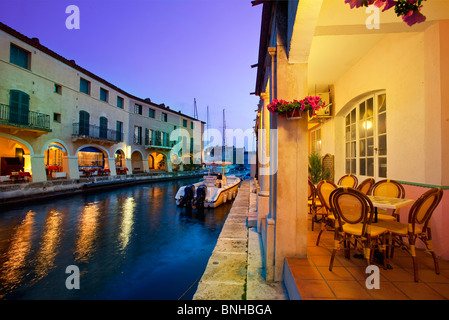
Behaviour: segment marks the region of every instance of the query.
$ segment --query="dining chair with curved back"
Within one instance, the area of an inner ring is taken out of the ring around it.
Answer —
[[[337,187],[333,182],[326,180],[322,180],[317,184],[316,190],[322,206],[324,210],[323,215],[321,222],[321,229],[319,233],[317,239],[316,244],[318,247],[322,233],[326,230],[332,230],[334,222],[334,217],[332,213],[332,209],[330,205],[330,195]]]
[[[318,212],[322,207],[321,201],[318,197],[315,186],[312,181],[309,177],[308,182],[308,202],[309,212],[312,216],[312,224],[311,226],[313,232],[314,228],[314,222],[316,222],[317,216],[322,212]]]
[[[354,247],[359,243],[362,245],[364,257],[369,266],[373,257],[374,249],[378,248],[383,254],[384,269],[386,269],[386,259],[385,236],[388,229],[371,224],[374,214],[374,208],[372,203],[366,195],[356,189],[350,188],[338,188],[331,193],[330,197],[332,210],[335,217],[334,246],[329,267],[329,270],[332,271],[333,264],[337,250],[343,245],[346,251],[346,257],[350,258],[350,252],[351,240],[354,240]]]
[[[358,183],[358,179],[355,175],[351,174],[346,174],[340,178],[337,184],[338,185],[342,187],[345,187],[356,188]]]
[[[419,239],[425,244],[426,248],[431,254],[434,261],[435,273],[439,275],[439,267],[438,260],[433,249],[431,229],[431,219],[432,215],[442,198],[443,194],[443,190],[440,188],[432,188],[420,196],[414,203],[409,211],[408,224],[392,221],[381,221],[378,226],[386,227],[390,233],[390,249],[390,257],[392,257],[394,247],[404,248],[412,256],[414,272],[414,277],[415,281],[419,281],[418,269],[418,265],[415,248],[416,240]]]
[[[375,183],[375,180],[372,178],[368,178],[364,180],[355,188],[366,195],[370,194],[371,189]]]
[[[405,198],[405,190],[401,183],[394,180],[389,179],[385,179],[379,181],[374,184],[371,190],[371,194],[374,196],[382,196],[394,198],[401,198],[401,199]],[[378,209],[378,220],[383,221],[399,221],[399,213],[397,209],[393,211],[392,215],[387,214],[385,210]]]

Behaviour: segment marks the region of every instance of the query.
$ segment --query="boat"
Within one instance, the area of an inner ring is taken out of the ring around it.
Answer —
[[[175,197],[176,203],[178,206],[185,207],[190,207],[200,209],[204,207],[209,208],[215,208],[226,202],[231,201],[236,197],[241,179],[234,175],[226,175],[226,166],[232,164],[228,162],[215,162],[205,164],[209,169],[207,175],[203,176],[203,179],[197,183],[180,187]]]

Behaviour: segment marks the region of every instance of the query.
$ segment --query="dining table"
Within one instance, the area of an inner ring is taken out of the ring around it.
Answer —
[[[377,223],[378,208],[383,209],[390,209],[394,210],[399,209],[413,203],[414,201],[413,199],[399,198],[390,197],[382,196],[378,196],[368,195],[368,197],[371,201],[375,209],[374,223]]]

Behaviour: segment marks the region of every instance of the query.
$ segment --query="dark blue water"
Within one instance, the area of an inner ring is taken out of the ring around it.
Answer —
[[[137,185],[88,194],[70,196],[2,209],[0,213],[0,298],[9,299],[191,299],[197,287],[197,282],[202,275],[231,206],[226,204],[214,209],[205,209],[204,213],[190,212],[176,206],[174,196],[181,185],[198,181],[196,179]],[[66,280],[74,274],[65,271],[70,264],[79,268],[79,289],[67,289]]]

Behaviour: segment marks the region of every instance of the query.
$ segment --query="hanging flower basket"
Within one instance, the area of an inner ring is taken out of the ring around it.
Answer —
[[[296,108],[292,110],[287,112],[286,117],[288,120],[301,119],[302,117],[303,111],[302,111],[297,108]]]
[[[272,113],[276,113],[281,116],[285,117],[289,120],[298,119],[302,118],[302,114],[307,114],[308,111],[311,116],[316,115],[316,111],[325,106],[325,102],[318,96],[308,96],[303,99],[299,101],[298,100],[294,100],[290,102],[283,100],[278,100],[276,99],[267,106],[268,110]]]

